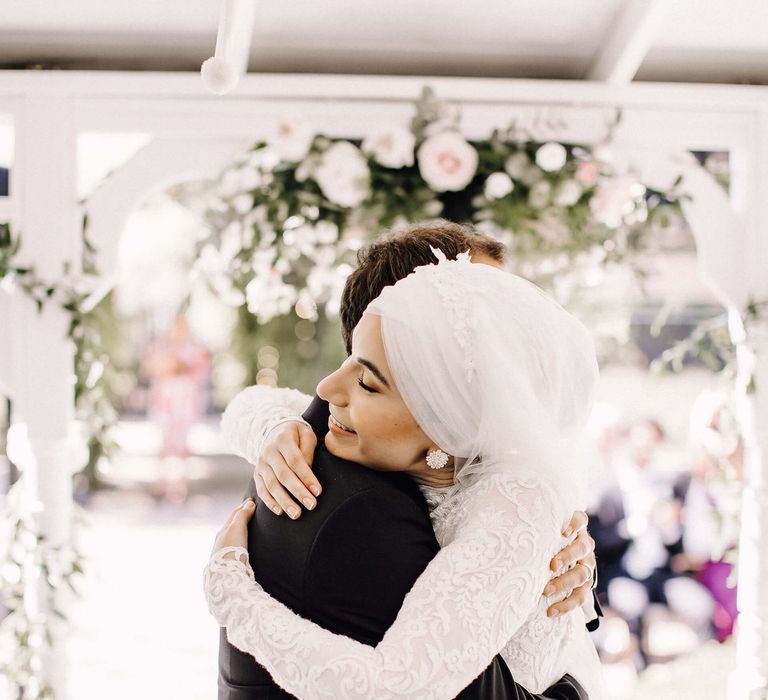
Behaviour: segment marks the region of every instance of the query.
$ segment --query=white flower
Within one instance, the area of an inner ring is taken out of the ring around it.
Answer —
[[[489,200],[495,200],[503,198],[513,191],[514,187],[514,182],[506,172],[495,172],[488,177],[485,184],[484,191],[485,197]]]
[[[437,217],[442,213],[444,206],[442,202],[438,200],[430,200],[424,204],[423,210],[425,215],[429,217]]]
[[[548,205],[551,192],[551,186],[549,182],[545,180],[535,183],[530,189],[528,199],[530,206],[536,209],[542,209]]]
[[[324,195],[331,201],[341,206],[348,207],[355,207],[361,204],[370,193],[370,172],[367,162],[358,148],[346,141],[338,141],[332,145],[325,151],[319,164],[315,170],[314,177]]]
[[[319,221],[315,227],[316,238],[319,244],[330,244],[335,242],[338,240],[339,232],[337,225],[335,223],[326,221]]]
[[[572,206],[578,201],[582,193],[582,189],[577,181],[569,179],[560,184],[555,192],[554,203],[559,206]]]
[[[475,174],[478,162],[478,153],[461,135],[453,131],[444,131],[428,138],[423,142],[418,151],[418,161],[420,173],[429,186],[436,191],[458,191],[464,189],[472,179]]]
[[[287,118],[277,124],[273,137],[270,141],[270,146],[281,160],[297,162],[303,159],[308,152],[314,137],[314,131],[308,123],[300,119]]]
[[[590,201],[590,209],[597,220],[610,228],[616,228],[621,224],[623,217],[632,212],[635,207],[635,197],[642,195],[644,188],[636,182],[634,178],[627,176],[620,176],[600,181]]]
[[[299,164],[295,171],[295,177],[298,182],[305,182],[308,178],[313,177],[318,164],[317,158],[312,157],[307,158]]]
[[[284,282],[281,274],[276,270],[262,272],[255,276],[246,287],[246,297],[248,310],[256,315],[260,323],[265,323],[277,316],[288,313],[296,302],[298,296],[296,288]]]
[[[517,179],[521,178],[523,174],[527,171],[530,162],[527,156],[524,152],[516,152],[508,157],[505,163],[505,170],[512,178]]]
[[[560,143],[554,142],[549,142],[544,144],[537,150],[535,158],[538,166],[547,172],[551,172],[559,170],[565,165],[567,158],[567,154],[566,150]]]
[[[248,194],[240,194],[233,199],[232,202],[234,208],[238,214],[244,214],[250,211],[253,206],[253,197]]]
[[[396,127],[385,132],[381,132],[367,137],[362,144],[362,150],[373,157],[377,162],[386,167],[393,168],[400,168],[413,165],[414,159],[415,138],[410,130]]]
[[[258,189],[262,183],[262,177],[258,170],[244,165],[243,167],[231,168],[224,173],[218,188],[219,195],[223,197],[231,197],[245,192],[249,192]]]

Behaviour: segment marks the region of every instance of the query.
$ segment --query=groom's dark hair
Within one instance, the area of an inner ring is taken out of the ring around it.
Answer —
[[[340,312],[341,330],[347,353],[351,354],[352,333],[369,303],[379,295],[384,287],[392,285],[412,272],[416,267],[437,262],[429,247],[441,248],[449,260],[468,250],[472,253],[481,253],[500,263],[504,263],[506,258],[506,248],[501,242],[466,225],[462,225],[445,220],[435,220],[414,224],[384,233],[373,243],[358,253],[358,266],[347,279],[341,298]]]

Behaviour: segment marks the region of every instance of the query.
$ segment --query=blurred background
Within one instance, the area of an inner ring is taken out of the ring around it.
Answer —
[[[255,2],[247,73],[224,98],[208,93],[197,71],[215,48],[220,2],[140,1],[118,5],[72,0],[65,7],[0,0],[0,387],[1,617],[2,698],[46,697],[46,668],[63,698],[209,698],[215,695],[218,628],[205,609],[201,575],[215,535],[247,485],[252,466],[230,453],[218,427],[222,410],[241,389],[254,384],[295,387],[307,393],[345,358],[338,325],[338,296],[360,248],[386,228],[436,216],[472,223],[509,245],[512,270],[539,283],[591,327],[600,354],[601,384],[589,428],[590,531],[596,542],[599,596],[606,614],[595,637],[615,699],[724,697],[735,662],[737,563],[745,453],[738,404],[737,344],[728,295],[702,273],[700,218],[690,218],[692,170],[705,174],[714,198],[743,208],[754,202],[755,154],[737,118],[764,110],[768,77],[768,6],[761,0],[731,2],[609,0],[463,3]],[[50,650],[44,613],[57,607],[66,606],[67,644]],[[47,434],[36,407],[54,394],[72,405],[40,409],[65,427]],[[22,603],[39,577],[50,603]],[[426,143],[443,148],[431,162]],[[71,507],[60,503],[71,484]],[[437,144],[446,133],[460,142]]]

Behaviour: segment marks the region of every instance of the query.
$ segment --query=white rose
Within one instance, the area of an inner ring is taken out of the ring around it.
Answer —
[[[567,154],[566,150],[560,143],[554,142],[549,142],[544,144],[537,150],[535,158],[538,166],[547,172],[551,172],[559,170],[565,165],[567,158]]]
[[[572,206],[578,201],[582,193],[582,189],[577,181],[569,179],[560,184],[556,191],[554,199],[555,204],[559,206]]]
[[[485,197],[489,200],[495,200],[503,198],[513,191],[514,187],[514,182],[506,172],[494,172],[487,179],[484,188]]]
[[[400,168],[413,165],[414,159],[415,137],[410,131],[404,128],[393,128],[393,129],[366,137],[362,144],[362,150],[373,157],[377,162],[386,167],[393,168]]]
[[[543,180],[533,185],[530,190],[528,199],[530,206],[536,209],[542,209],[548,205],[551,192],[551,184],[545,180]]]
[[[428,138],[423,142],[418,151],[418,161],[420,173],[429,186],[436,191],[458,191],[464,189],[472,179],[475,174],[478,162],[478,153],[461,135],[453,131],[444,131]]]
[[[358,148],[346,141],[339,141],[330,146],[323,155],[319,164],[314,172],[314,177],[324,195],[331,201],[341,206],[348,207],[355,207],[361,204],[370,193],[370,171],[366,160]]]
[[[303,159],[307,154],[314,138],[314,131],[308,123],[299,119],[285,119],[278,123],[273,137],[270,141],[270,145],[279,158],[286,161],[297,162]]]

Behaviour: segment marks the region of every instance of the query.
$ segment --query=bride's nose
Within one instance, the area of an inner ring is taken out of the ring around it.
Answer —
[[[318,397],[336,406],[347,406],[349,393],[346,388],[344,378],[346,368],[343,364],[337,370],[320,381],[317,386],[316,391]]]

